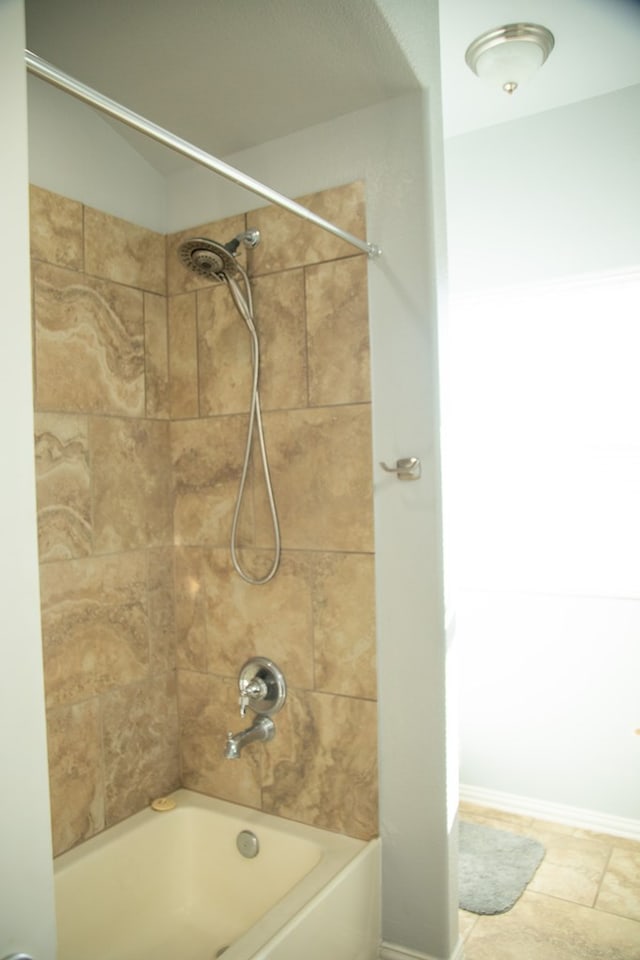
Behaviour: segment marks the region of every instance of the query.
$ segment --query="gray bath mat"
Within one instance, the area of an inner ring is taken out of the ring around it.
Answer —
[[[544,856],[544,847],[536,840],[486,826],[460,821],[459,826],[459,904],[462,909],[479,914],[491,915],[507,912],[521,896]]]

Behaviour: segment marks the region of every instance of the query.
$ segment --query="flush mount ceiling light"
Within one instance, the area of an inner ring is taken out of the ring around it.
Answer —
[[[480,78],[500,85],[505,92],[512,94],[520,84],[531,77],[546,60],[554,46],[554,35],[544,26],[527,23],[517,23],[508,25],[488,31],[474,40],[467,49],[465,59],[468,66]]]

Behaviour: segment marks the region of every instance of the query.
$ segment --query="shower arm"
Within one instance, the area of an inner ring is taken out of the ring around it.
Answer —
[[[353,235],[314,213],[310,210],[206,152],[70,76],[26,49],[25,58],[27,69],[30,73],[151,138],[270,202],[310,222],[363,251],[373,260],[383,253],[378,246]]]

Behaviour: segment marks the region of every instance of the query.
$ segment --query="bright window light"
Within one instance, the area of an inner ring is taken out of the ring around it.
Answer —
[[[444,423],[446,548],[454,589],[516,590],[584,595],[640,597],[640,271],[559,282],[544,287],[509,289],[454,300],[451,309]]]

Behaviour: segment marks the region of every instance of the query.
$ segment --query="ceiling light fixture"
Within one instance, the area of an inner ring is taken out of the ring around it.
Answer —
[[[543,26],[527,23],[517,23],[508,25],[488,31],[474,40],[467,49],[465,56],[466,63],[474,73],[482,79],[499,84],[506,93],[512,94],[522,82],[528,79],[543,65],[555,45],[553,34]]]

